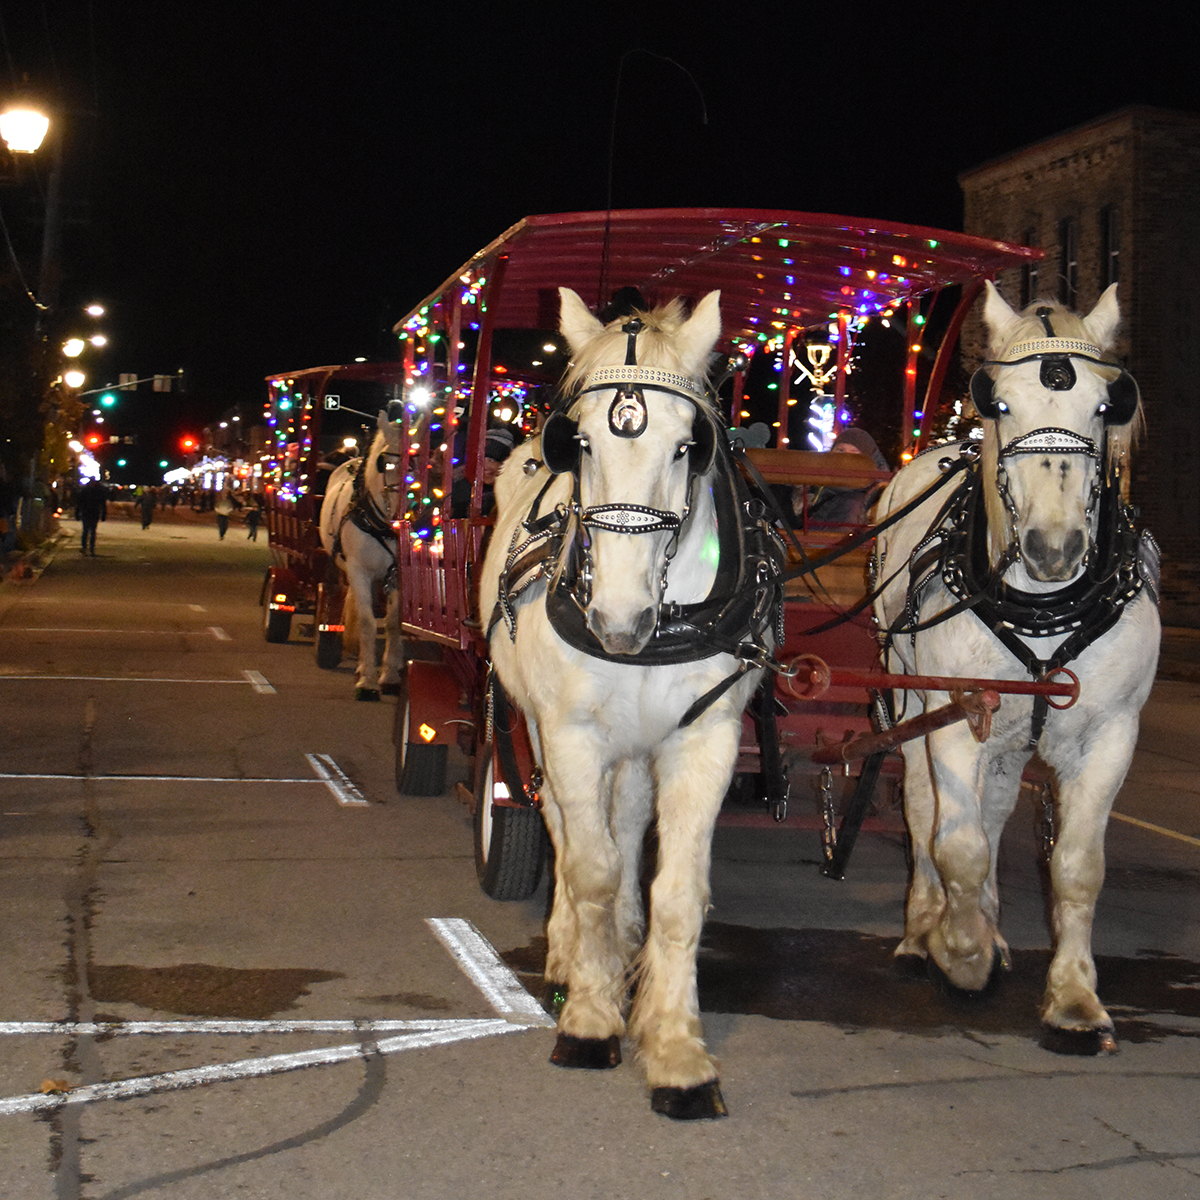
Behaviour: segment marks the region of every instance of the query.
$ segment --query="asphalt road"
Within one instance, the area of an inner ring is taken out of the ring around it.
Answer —
[[[453,797],[399,799],[392,780],[391,703],[355,704],[350,664],[323,673],[298,628],[288,645],[266,644],[256,603],[267,550],[236,528],[220,543],[212,526],[157,523],[148,531],[115,518],[101,526],[96,559],[66,539],[41,577],[0,586],[0,1196],[58,1200],[169,1197],[409,1198],[910,1197],[1200,1197],[1200,930],[1199,684],[1161,682],[1146,712],[1140,749],[1109,834],[1109,880],[1095,924],[1102,994],[1117,1019],[1122,1054],[1105,1060],[1058,1058],[1038,1048],[1036,1003],[1049,954],[1034,805],[1023,803],[1006,836],[1000,880],[1015,969],[992,1002],[952,1009],[926,984],[893,974],[888,957],[900,931],[906,858],[899,832],[864,833],[844,884],[819,877],[817,835],[804,830],[719,829],[700,980],[707,1039],[721,1059],[728,1121],[679,1125],[651,1113],[636,1063],[602,1074],[558,1071],[546,1062],[554,1037],[518,980],[535,990],[547,888],[526,903],[495,904],[476,887],[468,815]]]

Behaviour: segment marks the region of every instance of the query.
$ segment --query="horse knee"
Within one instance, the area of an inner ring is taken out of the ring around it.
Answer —
[[[984,887],[991,870],[991,850],[986,837],[979,828],[961,828],[938,838],[935,844],[933,856],[951,904],[957,899],[977,897]]]

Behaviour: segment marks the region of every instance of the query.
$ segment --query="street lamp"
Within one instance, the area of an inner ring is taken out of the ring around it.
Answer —
[[[46,115],[30,105],[19,101],[11,101],[0,113],[0,136],[11,152],[21,154],[32,154],[40,147],[48,131],[50,122]]]

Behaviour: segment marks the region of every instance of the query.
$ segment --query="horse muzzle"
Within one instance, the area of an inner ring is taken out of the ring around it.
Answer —
[[[627,621],[618,620],[593,605],[587,610],[586,621],[587,627],[600,643],[608,655],[633,655],[639,653],[651,639],[657,625],[658,611],[656,606],[648,606]]]
[[[1088,537],[1082,528],[1066,529],[1060,537],[1049,536],[1039,528],[1030,528],[1021,537],[1021,556],[1029,575],[1038,582],[1066,582],[1072,579],[1082,567],[1088,546]]]

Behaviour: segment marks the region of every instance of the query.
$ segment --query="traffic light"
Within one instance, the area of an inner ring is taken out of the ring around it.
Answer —
[[[85,443],[89,448],[94,449],[98,447],[102,444],[104,439],[98,433],[91,433],[85,436]]]
[[[99,397],[99,403],[102,408],[111,408],[116,405],[118,397],[115,391],[108,390],[102,393]]]
[[[197,448],[198,444],[197,439],[190,435],[185,435],[180,440],[180,447],[185,454],[194,452]]]

